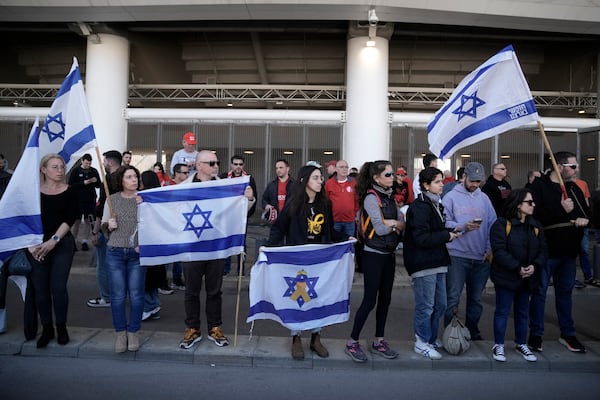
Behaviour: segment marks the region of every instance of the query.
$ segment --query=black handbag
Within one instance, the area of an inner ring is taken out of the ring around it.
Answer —
[[[8,275],[18,275],[27,276],[32,270],[32,265],[28,255],[28,249],[20,249],[13,254],[8,261]]]

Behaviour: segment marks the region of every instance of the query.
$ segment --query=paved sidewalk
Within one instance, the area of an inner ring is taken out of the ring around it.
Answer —
[[[183,292],[179,291],[169,296],[161,296],[161,320],[142,322],[142,345],[137,353],[116,354],[113,350],[114,338],[109,308],[93,309],[85,306],[86,300],[97,295],[93,252],[77,251],[69,282],[70,305],[68,329],[72,340],[65,346],[60,346],[53,340],[46,349],[37,349],[35,340],[25,342],[23,336],[22,303],[15,285],[9,284],[7,303],[9,331],[0,335],[0,356],[35,356],[114,359],[168,362],[207,365],[228,365],[257,367],[324,369],[347,369],[351,368],[386,369],[505,370],[530,370],[600,372],[600,288],[589,287],[574,292],[574,316],[579,337],[588,349],[586,354],[573,354],[557,341],[559,333],[555,314],[553,292],[549,290],[546,314],[546,332],[543,351],[535,363],[527,362],[512,349],[513,328],[510,322],[507,330],[506,349],[508,361],[504,363],[495,362],[491,357],[493,312],[495,298],[493,286],[489,284],[484,294],[484,313],[480,325],[485,340],[473,343],[468,352],[460,356],[453,356],[443,352],[444,358],[438,361],[430,361],[413,352],[412,316],[413,312],[413,296],[409,279],[402,265],[402,257],[398,256],[394,291],[386,329],[387,340],[401,354],[396,360],[387,360],[367,352],[369,362],[362,364],[354,363],[344,352],[344,345],[351,328],[351,321],[324,328],[321,339],[330,352],[330,358],[322,359],[311,353],[308,347],[311,335],[305,331],[303,338],[306,360],[293,361],[290,354],[291,344],[289,332],[274,321],[258,321],[253,325],[245,323],[248,307],[248,276],[242,277],[239,309],[237,342],[234,347],[234,337],[238,278],[232,274],[224,278],[223,299],[224,330],[230,341],[230,346],[220,348],[205,338],[190,350],[179,349],[178,345],[183,335]],[[269,228],[249,226],[247,273],[254,262],[256,238],[266,237]],[[351,320],[362,298],[362,275],[356,273],[351,300]],[[361,342],[365,351],[374,327],[374,310],[363,330]]]

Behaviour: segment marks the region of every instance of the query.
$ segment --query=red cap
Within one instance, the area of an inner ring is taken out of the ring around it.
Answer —
[[[336,167],[337,161],[338,160],[331,160],[325,163],[325,167],[327,167],[331,166]]]
[[[397,175],[405,175],[407,174],[405,169],[400,167],[400,168],[397,169],[396,174]]]
[[[195,134],[192,132],[188,132],[183,136],[183,140],[188,144],[194,145],[197,143],[196,140]]]

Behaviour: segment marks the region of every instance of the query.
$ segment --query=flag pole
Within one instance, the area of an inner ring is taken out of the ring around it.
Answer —
[[[108,186],[108,184],[106,181],[106,173],[102,174],[100,174],[103,184],[104,192],[105,190],[107,204],[108,204],[111,217],[115,216],[114,215],[113,211],[112,202],[110,198],[110,194]],[[102,165],[101,160],[102,160],[101,155],[99,150],[99,146],[96,145],[95,148],[97,156],[98,162],[101,166]]]
[[[234,348],[237,344],[238,322],[239,311],[240,301],[240,297],[242,278],[242,274],[243,266],[245,262],[245,252],[240,253],[240,262],[238,266],[238,281],[237,290],[236,311],[235,315],[234,334]]]
[[[558,179],[563,196],[563,199],[566,199],[568,197],[565,186],[553,153],[546,135],[544,130],[543,125],[538,118],[537,124],[545,146],[549,154],[552,165]]]

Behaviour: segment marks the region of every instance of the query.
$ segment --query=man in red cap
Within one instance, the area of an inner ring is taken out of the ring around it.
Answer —
[[[195,165],[195,161],[198,153],[196,150],[196,143],[197,145],[196,135],[192,132],[187,132],[183,137],[182,144],[183,148],[175,152],[171,160],[170,167],[171,177],[174,173],[173,167],[180,163],[188,165],[190,175],[196,172]]]
[[[414,195],[412,189],[412,180],[408,175],[405,167],[401,165],[396,171],[396,178],[393,185],[394,193],[394,197],[396,201],[399,206],[411,204],[414,199]]]
[[[329,178],[330,178],[334,177],[337,173],[336,169],[337,167],[337,160],[332,160],[330,161],[325,163],[325,166],[327,170],[327,174]]]

